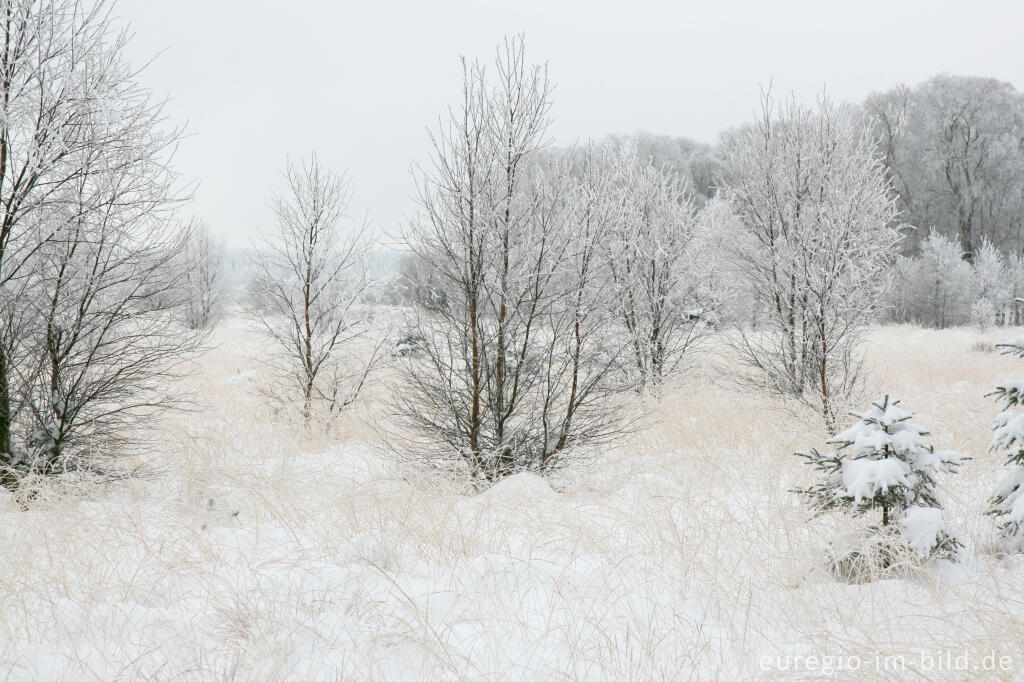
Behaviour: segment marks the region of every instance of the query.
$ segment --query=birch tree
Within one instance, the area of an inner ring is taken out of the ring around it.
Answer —
[[[185,245],[180,264],[184,278],[183,292],[186,324],[193,329],[205,329],[216,323],[223,310],[225,287],[224,258],[224,246],[222,241],[213,236],[204,221],[198,221],[190,228],[190,238]]]
[[[409,248],[433,268],[446,305],[418,314],[414,324],[425,348],[405,361],[396,414],[411,436],[410,452],[427,452],[431,465],[463,467],[479,480],[491,481],[521,470],[546,471],[557,465],[571,447],[605,440],[615,434],[620,423],[613,397],[623,386],[611,380],[621,349],[607,342],[609,286],[599,246],[611,230],[610,176],[600,164],[587,162],[574,183],[564,163],[540,163],[548,138],[550,87],[545,67],[527,65],[522,38],[513,38],[499,49],[491,81],[483,65],[463,63],[463,99],[431,137],[433,152],[430,165],[419,172],[421,215],[408,234]]]
[[[169,266],[190,238],[188,231],[177,230],[160,212],[167,207],[169,186],[150,176],[141,186],[131,187],[144,173],[136,174],[147,162],[141,159],[116,177],[92,178],[80,187],[82,205],[67,216],[56,237],[43,244],[32,261],[34,284],[33,307],[38,325],[29,340],[39,363],[28,371],[34,379],[22,396],[27,402],[24,422],[28,427],[24,447],[16,449],[12,464],[29,473],[50,474],[85,466],[95,470],[105,461],[137,441],[160,410],[178,404],[178,397],[167,387],[202,341],[203,335],[180,327],[182,300],[175,295],[182,285],[181,272]]]
[[[628,149],[602,155],[615,170],[617,179],[614,199],[619,205],[615,228],[603,246],[614,293],[614,307],[618,320],[626,330],[632,358],[625,366],[639,390],[659,385],[713,325],[718,304],[714,291],[713,256],[701,233],[701,220],[683,181],[678,175],[640,159],[635,151]]]
[[[864,328],[880,305],[885,273],[901,239],[889,183],[870,135],[857,132],[847,112],[823,99],[815,110],[790,101],[776,112],[770,96],[765,96],[760,116],[754,125],[726,142],[727,198],[746,234],[733,255],[751,296],[766,312],[765,327],[756,333],[741,327],[733,339],[737,359],[769,390],[811,405],[821,414],[829,431],[834,431],[836,414],[855,388],[861,361],[860,349]]]
[[[160,106],[140,84],[124,56],[127,37],[113,25],[109,3],[71,0],[24,0],[0,4],[0,357],[0,475],[5,485],[15,485],[25,473],[51,473],[118,452],[117,443],[138,420],[166,403],[165,385],[177,357],[194,347],[190,335],[171,335],[166,308],[146,309],[143,291],[162,291],[152,266],[169,255],[173,240],[165,226],[174,208],[184,197],[169,166],[180,134],[167,128]]]
[[[298,165],[289,160],[284,171],[285,193],[273,196],[272,205],[277,224],[276,234],[265,236],[262,245],[252,251],[252,264],[256,274],[252,283],[253,295],[247,310],[276,350],[269,361],[283,390],[272,392],[285,400],[297,394],[304,423],[309,425],[318,406],[330,417],[356,400],[377,358],[380,344],[372,348],[367,359],[358,344],[369,331],[369,320],[359,303],[372,284],[368,274],[369,243],[365,226],[346,226],[351,196],[347,177],[323,167],[315,155]]]

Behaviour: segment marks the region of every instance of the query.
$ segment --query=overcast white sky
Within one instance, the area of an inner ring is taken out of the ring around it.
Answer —
[[[365,0],[361,2],[232,0],[120,0],[116,11],[135,31],[131,54],[138,64],[160,53],[141,78],[154,92],[171,97],[168,113],[190,130],[176,163],[180,172],[199,181],[193,210],[233,244],[245,245],[257,230],[271,227],[268,192],[280,186],[279,172],[287,155],[298,157],[316,149],[325,163],[352,174],[355,211],[391,232],[414,210],[410,162],[426,157],[426,129],[459,96],[459,55],[490,59],[504,35],[525,31],[529,60],[548,63],[555,87],[553,134],[559,142],[643,130],[713,142],[720,130],[747,121],[757,105],[760,87],[773,80],[775,90],[812,102],[824,86],[835,99],[852,101],[902,82],[914,84],[940,72],[992,76],[1024,88],[1024,4],[1015,0],[942,0],[830,2],[793,0],[689,2],[523,0],[519,2]]]

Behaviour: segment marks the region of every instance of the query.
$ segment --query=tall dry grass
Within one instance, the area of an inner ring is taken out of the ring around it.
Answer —
[[[873,389],[900,397],[941,448],[963,449],[975,458],[940,488],[951,524],[968,544],[966,563],[863,584],[838,583],[820,568],[829,540],[856,521],[839,517],[812,518],[790,490],[811,480],[793,451],[824,444],[819,420],[756,395],[738,394],[716,376],[713,357],[692,369],[650,407],[650,427],[549,482],[523,474],[476,496],[460,485],[417,474],[380,457],[377,430],[382,395],[373,392],[328,431],[306,432],[261,397],[260,341],[241,322],[231,321],[220,329],[190,386],[201,399],[196,411],[167,419],[161,448],[147,462],[160,474],[100,489],[85,483],[48,484],[26,510],[6,493],[0,503],[0,679],[19,680],[599,679],[630,680],[822,678],[823,669],[795,656],[832,656],[840,679],[875,679],[882,675],[911,679],[1020,678],[1024,668],[1024,560],[990,554],[992,520],[980,514],[1003,457],[986,451],[996,405],[982,396],[998,381],[1024,373],[1024,362],[971,348],[1014,335],[1012,331],[877,329],[870,336],[869,359]],[[935,657],[966,652],[969,664],[980,666],[990,651],[1013,660],[1008,670],[938,670]]]

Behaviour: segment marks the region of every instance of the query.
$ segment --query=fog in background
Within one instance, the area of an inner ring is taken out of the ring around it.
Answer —
[[[651,2],[395,2],[342,3],[299,0],[285,4],[246,0],[153,2],[149,0],[122,0],[116,10],[136,35],[130,46],[137,64],[155,58],[140,80],[158,94],[171,93],[168,111],[173,121],[187,121],[190,134],[178,154],[177,169],[200,182],[192,210],[233,245],[247,245],[257,230],[272,227],[267,194],[280,186],[285,155],[304,156],[315,147],[325,165],[352,173],[355,213],[368,216],[380,230],[393,233],[415,209],[410,163],[427,158],[427,130],[458,96],[461,76],[459,55],[490,61],[504,35],[525,32],[529,61],[548,61],[556,85],[553,132],[558,143],[640,130],[713,142],[719,131],[752,119],[762,85],[811,103],[825,88],[834,100],[860,102],[868,93],[901,83],[916,84],[938,73],[990,76],[1024,87],[1024,56],[1019,43],[1024,4],[994,1],[973,3],[970,11],[954,2],[858,2],[836,7],[814,2],[655,3]]]

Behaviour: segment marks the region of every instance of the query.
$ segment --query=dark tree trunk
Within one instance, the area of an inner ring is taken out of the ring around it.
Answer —
[[[8,362],[5,348],[0,347],[0,465],[10,465],[12,459],[11,436],[11,412]],[[0,472],[0,485],[11,489],[17,485],[17,477],[10,471]]]

